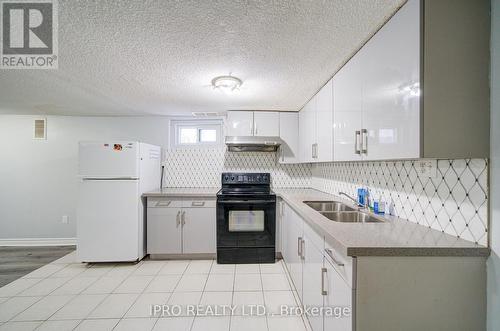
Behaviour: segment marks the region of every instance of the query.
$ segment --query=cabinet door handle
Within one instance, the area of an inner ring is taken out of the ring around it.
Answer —
[[[326,268],[322,268],[321,271],[321,295],[325,296],[328,295],[328,291],[325,288],[325,276],[327,272],[327,270]]]
[[[361,130],[362,138],[362,148],[361,153],[366,154],[367,154],[368,150],[368,133],[367,129],[363,129]]]
[[[340,267],[344,266],[344,263],[339,262],[339,261],[334,258],[332,249],[326,248],[325,251],[331,259],[336,265]]]
[[[193,201],[192,204],[192,206],[197,207],[201,207],[205,205],[205,201]]]
[[[257,123],[255,123],[254,126],[254,134],[257,135],[258,131]]]
[[[361,154],[361,149],[360,151],[359,142],[361,133],[362,132],[358,130],[356,131],[355,132],[355,137],[354,148],[355,154]]]
[[[305,260],[305,240],[303,239],[301,239],[301,256],[302,260]]]
[[[297,246],[297,253],[299,257],[302,257],[302,246],[301,241],[302,243],[302,237],[298,237]]]
[[[176,226],[179,227],[180,223],[181,223],[180,218],[181,211],[178,211],[177,215],[176,216]]]
[[[281,155],[281,159],[283,163],[284,161],[284,150],[282,149],[284,149],[282,145],[280,148]]]
[[[311,157],[313,158],[317,158],[317,149],[318,145],[319,144],[315,143],[311,145]]]
[[[181,218],[181,223],[183,227],[185,224],[185,211],[182,211]]]

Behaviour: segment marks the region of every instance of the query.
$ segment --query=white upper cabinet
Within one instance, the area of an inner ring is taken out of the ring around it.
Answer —
[[[279,163],[298,163],[300,155],[299,154],[299,138],[298,134],[299,128],[299,112],[280,112],[279,115],[280,138],[285,142],[280,146],[279,155]]]
[[[317,97],[315,95],[302,109],[299,113],[299,140],[300,158],[301,162],[309,163],[314,161],[314,151],[316,140],[316,101]]]
[[[333,117],[334,127],[333,131],[334,137],[334,145],[333,152],[335,161],[354,161],[362,159],[361,154],[360,145],[362,122],[362,72],[360,63],[362,50],[357,55],[348,62],[333,78],[333,105],[334,113]]]
[[[279,121],[279,112],[273,112],[256,111],[254,114],[254,136],[271,136],[275,137],[279,136],[280,132]]]
[[[253,132],[254,112],[250,111],[227,111],[226,132],[226,136],[252,136]]]
[[[419,0],[409,0],[396,13],[347,63],[333,78],[334,140],[334,161],[371,160],[426,158],[483,158],[489,156],[489,115],[488,61],[483,61],[489,57],[488,26],[482,23],[489,20],[489,8],[486,2],[460,0],[459,5],[452,1],[446,6],[441,1]],[[456,30],[468,20],[466,32]]]
[[[419,1],[410,1],[397,12],[373,37],[363,48],[363,53],[359,54],[361,67],[363,75],[362,96],[362,129],[367,130],[361,133],[362,137],[362,153],[364,159],[373,160],[395,158],[418,158],[420,154],[420,7]]]
[[[418,1],[410,1],[393,16],[333,78],[334,140],[334,161],[373,160],[411,158],[420,157],[420,17]]]
[[[318,93],[316,99],[316,138],[314,150],[315,153],[314,162],[324,162],[333,161],[333,87],[333,83],[331,79]]]
[[[302,109],[299,113],[299,139],[301,162],[311,163],[318,162],[324,162],[333,161],[333,93],[332,80],[330,80]]]
[[[279,136],[279,112],[254,111],[227,111],[226,128],[226,136],[272,136],[276,137]]]

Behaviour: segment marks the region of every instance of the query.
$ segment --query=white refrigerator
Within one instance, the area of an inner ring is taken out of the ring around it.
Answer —
[[[106,142],[79,142],[79,192],[77,210],[77,257],[80,262],[102,262],[135,261],[142,259],[145,255],[145,229],[144,208],[141,195],[145,192],[160,188],[161,158],[161,147],[133,141],[108,141]]]

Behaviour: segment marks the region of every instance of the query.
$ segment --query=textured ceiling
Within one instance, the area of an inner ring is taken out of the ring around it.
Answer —
[[[230,109],[272,110],[298,110],[332,75],[406,0],[364,0],[266,1],[262,0],[178,1],[152,0],[145,1],[59,0],[59,70],[0,70],[0,113],[27,113],[81,115],[120,115],[177,114],[194,111],[222,111]],[[231,73],[244,80],[239,94],[227,96],[212,90],[209,85],[212,77]]]

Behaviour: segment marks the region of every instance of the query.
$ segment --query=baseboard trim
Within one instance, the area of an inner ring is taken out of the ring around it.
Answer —
[[[197,260],[214,259],[216,258],[216,254],[212,253],[197,253],[189,254],[185,253],[187,254],[149,254],[149,259],[152,260],[183,260],[190,259]]]
[[[19,238],[15,239],[0,239],[0,246],[71,246],[76,245],[76,238]]]

